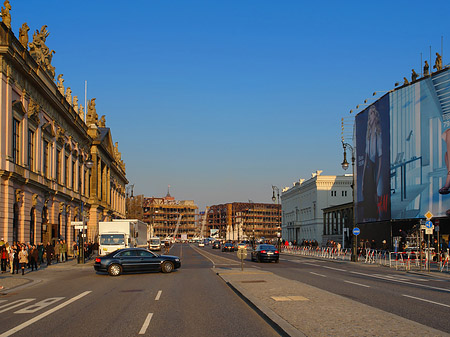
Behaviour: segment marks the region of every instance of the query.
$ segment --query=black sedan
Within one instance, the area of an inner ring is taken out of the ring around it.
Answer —
[[[251,252],[251,260],[254,261],[261,262],[265,261],[269,262],[274,261],[277,263],[279,262],[279,252],[275,246],[273,245],[265,244],[261,244],[257,246],[255,250]]]
[[[220,249],[221,247],[221,242],[219,241],[215,241],[212,245],[212,249]]]
[[[140,272],[161,271],[164,273],[169,273],[181,266],[180,258],[175,256],[163,255],[159,255],[143,248],[126,248],[124,249],[119,249],[104,256],[100,256],[95,259],[94,268],[96,271],[105,272],[112,276],[117,276],[126,272]]]
[[[231,243],[225,243],[222,247],[222,252],[226,251],[230,251],[231,252],[235,251],[235,246]]]

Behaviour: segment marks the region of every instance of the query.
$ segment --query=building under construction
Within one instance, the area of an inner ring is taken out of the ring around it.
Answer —
[[[230,203],[210,206],[207,213],[207,220],[208,232],[218,230],[219,232],[219,237],[234,241],[269,239],[277,238],[277,232],[281,232],[281,205],[277,204],[255,203],[246,203],[234,202]]]
[[[151,197],[144,198],[142,206],[143,210],[143,221],[149,224],[151,236],[157,236],[163,239],[170,236],[174,238],[189,239],[195,237],[196,229],[198,233],[197,222],[198,209],[193,200],[175,200],[168,191],[166,196],[161,198]]]

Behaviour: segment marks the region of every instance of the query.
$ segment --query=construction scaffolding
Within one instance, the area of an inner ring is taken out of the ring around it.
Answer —
[[[270,240],[277,237],[277,232],[281,232],[281,205],[277,204],[255,203],[245,203],[236,202],[210,206],[207,213],[207,225],[209,230],[214,229],[218,229],[220,237],[232,241],[253,240],[259,240],[263,239]]]

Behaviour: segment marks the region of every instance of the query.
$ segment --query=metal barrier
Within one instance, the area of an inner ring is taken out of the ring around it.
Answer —
[[[358,261],[369,264],[376,264],[389,267],[398,270],[428,270],[428,268],[440,271],[441,272],[449,270],[449,253],[443,259],[441,255],[433,254],[427,251],[420,253],[420,251],[393,252],[371,249],[364,249],[360,248],[358,251]],[[351,261],[351,249],[339,249],[332,247],[314,247],[292,246],[281,246],[281,252],[295,255],[316,257],[326,259],[347,261]],[[433,258],[437,259],[434,262]]]

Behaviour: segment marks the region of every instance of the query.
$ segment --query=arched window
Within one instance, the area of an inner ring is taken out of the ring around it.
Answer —
[[[35,210],[34,206],[31,210],[30,215],[30,233],[29,242],[33,245],[35,241]]]

